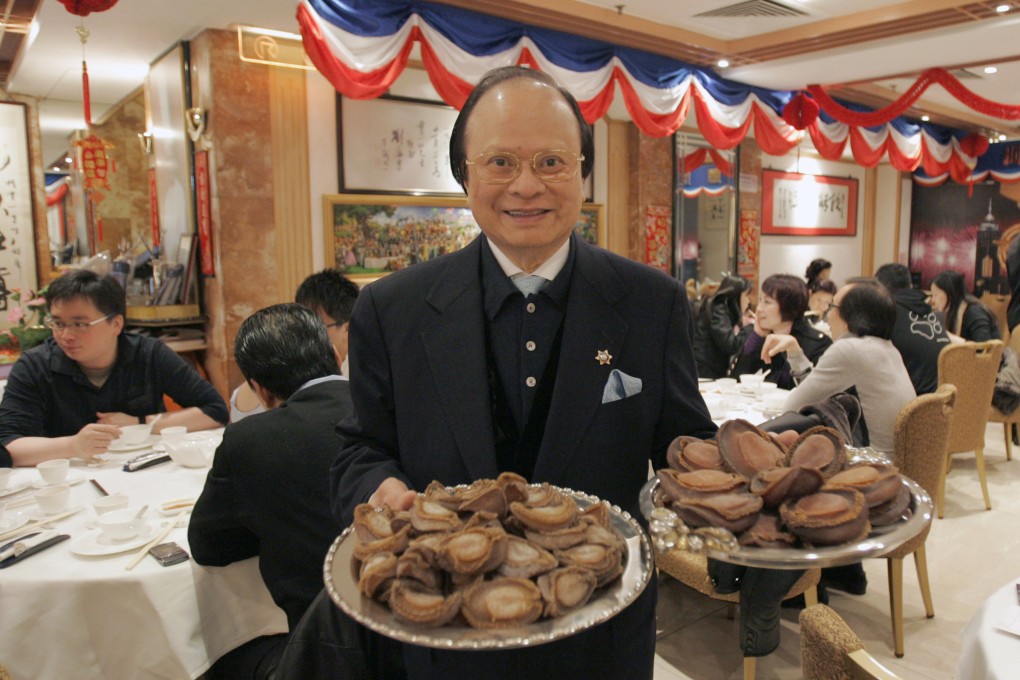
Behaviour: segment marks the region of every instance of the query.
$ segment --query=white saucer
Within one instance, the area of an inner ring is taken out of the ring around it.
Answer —
[[[30,514],[27,509],[10,510],[4,514],[4,518],[0,523],[0,534],[9,532],[22,526],[28,522],[30,518]]]
[[[149,529],[145,534],[121,541],[111,540],[104,536],[101,530],[90,531],[75,541],[71,547],[71,552],[78,555],[87,556],[101,556],[117,554],[135,549],[148,543],[162,528],[158,525],[149,525]]]
[[[34,521],[46,521],[58,516],[65,515],[68,513],[76,513],[84,508],[84,504],[71,504],[60,512],[52,514],[47,514],[39,507],[31,508],[29,512],[29,518]]]
[[[60,484],[67,484],[68,486],[72,486],[82,482],[86,479],[85,473],[80,470],[73,469],[69,471],[66,479],[56,484],[49,484],[38,478],[32,481],[32,485],[37,489],[39,489],[50,486],[56,486]]]
[[[32,483],[28,480],[24,480],[24,481],[8,485],[8,486],[0,490],[0,499],[17,493],[29,487]]]
[[[159,435],[150,435],[145,441],[134,444],[129,444],[118,439],[113,441],[108,447],[107,452],[112,453],[122,453],[138,451],[148,448],[152,448],[154,444],[160,441]]]

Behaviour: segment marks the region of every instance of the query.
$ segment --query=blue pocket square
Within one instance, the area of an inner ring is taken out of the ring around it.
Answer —
[[[640,393],[642,389],[642,382],[640,378],[636,378],[626,374],[618,369],[613,369],[604,388],[602,399],[602,404],[608,403],[636,395]]]

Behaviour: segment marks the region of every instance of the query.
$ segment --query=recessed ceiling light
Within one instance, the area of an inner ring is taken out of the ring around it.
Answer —
[[[72,163],[72,158],[68,156],[64,158],[64,162],[69,164]]]
[[[61,169],[57,166],[55,166],[52,168],[54,172],[55,171],[59,172],[60,170]]]
[[[984,73],[988,74],[992,74],[997,73],[997,67],[991,66],[984,68]]]
[[[718,67],[723,68],[727,68],[730,64],[728,60],[724,59],[720,59],[717,63]]]
[[[921,116],[921,120],[925,122],[931,121],[930,120],[930,116],[926,114]]]
[[[1007,137],[1005,134],[999,134],[998,136],[998,140],[1001,141],[1006,141]]]
[[[996,12],[1000,13],[1004,13],[1009,11],[1012,7],[1008,4],[1001,4],[996,7]]]

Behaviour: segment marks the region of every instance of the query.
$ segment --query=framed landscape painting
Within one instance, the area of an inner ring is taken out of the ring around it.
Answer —
[[[480,233],[464,197],[370,195],[366,194],[325,195],[323,204],[326,266],[336,266],[355,282],[363,285],[392,272],[464,247]],[[604,209],[602,205],[585,203],[576,228],[581,237],[594,244],[605,246]]]

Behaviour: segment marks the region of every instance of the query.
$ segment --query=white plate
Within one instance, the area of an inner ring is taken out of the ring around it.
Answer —
[[[134,444],[129,444],[118,439],[113,441],[108,447],[107,452],[112,453],[122,453],[138,451],[148,448],[152,448],[154,444],[161,441],[159,435],[150,435],[145,441]]]
[[[0,490],[0,499],[17,493],[27,488],[31,485],[31,481],[25,480],[21,482],[12,484]]]
[[[152,539],[162,528],[157,524],[153,524],[145,534],[121,541],[113,540],[106,538],[101,530],[90,531],[75,541],[71,547],[71,552],[78,555],[87,556],[101,556],[117,554],[135,549],[144,545]]]
[[[49,514],[46,513],[38,506],[29,510],[29,516],[32,521],[47,521],[54,517],[56,517],[70,513],[76,513],[84,508],[84,504],[73,504],[75,505],[70,505],[63,510],[57,513]]]
[[[37,478],[30,483],[37,489],[50,486],[56,486],[61,484],[65,484],[72,486],[82,482],[87,478],[83,471],[73,469],[70,470],[66,479],[56,484],[49,484],[45,482],[40,478]]]
[[[28,522],[30,518],[30,512],[26,509],[19,509],[6,512],[2,521],[0,521],[0,534],[14,530],[22,526]]]

